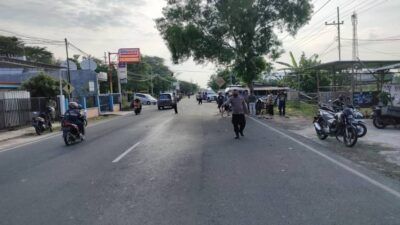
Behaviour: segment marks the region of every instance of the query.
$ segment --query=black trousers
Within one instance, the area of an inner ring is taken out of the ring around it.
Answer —
[[[286,106],[285,101],[279,101],[278,107],[279,109],[279,114],[285,116],[285,110]]]
[[[268,114],[272,116],[274,115],[274,105],[267,105],[266,109],[267,109]]]
[[[235,134],[238,136],[240,131],[240,133],[242,133],[246,125],[246,121],[245,116],[244,114],[233,114],[232,117],[232,121],[234,129]]]
[[[173,108],[175,112],[176,115],[178,112],[177,108],[177,104],[173,104]]]
[[[79,120],[75,121],[75,123],[78,127],[80,131],[84,136],[85,134],[85,129],[84,122],[82,120]]]

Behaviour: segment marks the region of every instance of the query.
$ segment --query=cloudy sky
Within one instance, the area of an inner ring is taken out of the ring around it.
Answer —
[[[9,35],[11,31],[19,34],[62,41],[65,37],[76,46],[88,53],[102,59],[105,51],[114,52],[123,47],[140,47],[143,54],[159,56],[166,59],[167,64],[177,73],[180,79],[196,82],[205,87],[208,79],[215,69],[214,65],[197,65],[190,61],[181,65],[172,65],[169,52],[155,27],[154,19],[161,16],[161,10],[166,4],[166,0],[18,0],[0,0],[0,35]],[[336,7],[339,5],[344,23],[342,30],[343,43],[342,53],[342,59],[351,59],[351,40],[352,35],[351,12],[358,11],[358,35],[360,40],[359,53],[361,59],[400,59],[400,12],[400,0],[313,0],[315,14],[309,24],[303,27],[295,38],[289,37],[284,33],[279,35],[283,40],[283,47],[287,53],[282,56],[279,61],[289,62],[288,52],[292,51],[297,58],[304,51],[306,55],[319,54],[323,62],[333,61],[338,59],[337,43],[335,39],[337,35],[336,27],[323,25],[325,21],[332,22],[336,19]],[[65,50],[63,46],[51,45],[47,45],[57,58],[65,58]],[[81,54],[76,50],[72,50],[72,54]]]

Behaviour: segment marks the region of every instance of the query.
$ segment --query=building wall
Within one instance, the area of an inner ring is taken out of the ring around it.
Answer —
[[[99,116],[99,112],[97,107],[93,107],[95,108],[87,108],[87,116],[88,120],[90,118],[94,118]]]
[[[120,110],[120,105],[118,104],[114,104],[113,112],[114,111],[115,112],[119,112]]]
[[[0,88],[7,89],[18,89],[23,82],[26,81],[42,72],[52,77],[57,80],[63,79],[64,81],[68,81],[67,71],[54,70],[32,69],[26,69],[4,68],[0,68]],[[73,96],[90,96],[98,94],[97,75],[95,72],[88,70],[77,70],[75,71],[70,71],[71,82],[74,89]],[[89,83],[90,81],[94,83],[94,90],[89,92]]]

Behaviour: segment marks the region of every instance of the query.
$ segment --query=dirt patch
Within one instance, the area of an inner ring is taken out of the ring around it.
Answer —
[[[353,161],[354,162],[392,178],[400,180],[400,149],[396,147],[397,140],[393,140],[393,143],[388,144],[387,142],[378,142],[376,136],[381,135],[388,136],[383,132],[389,132],[391,131],[383,131],[377,130],[370,126],[367,126],[370,134],[358,140],[357,144],[352,148],[345,147],[343,144],[339,144],[335,137],[329,137],[325,140],[319,140],[315,134],[312,122],[309,118],[301,117],[293,117],[287,118],[276,116],[272,119],[263,119],[275,126],[291,131],[321,144],[333,152]],[[398,132],[395,129],[391,132]]]

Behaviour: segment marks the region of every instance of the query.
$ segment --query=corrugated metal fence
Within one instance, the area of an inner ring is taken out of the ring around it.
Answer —
[[[55,119],[58,119],[60,114],[60,106],[58,98],[11,98],[7,99],[0,99],[0,129],[4,129],[22,126],[29,125],[31,121],[33,112],[44,112],[47,106],[53,106],[56,110],[55,115]]]

